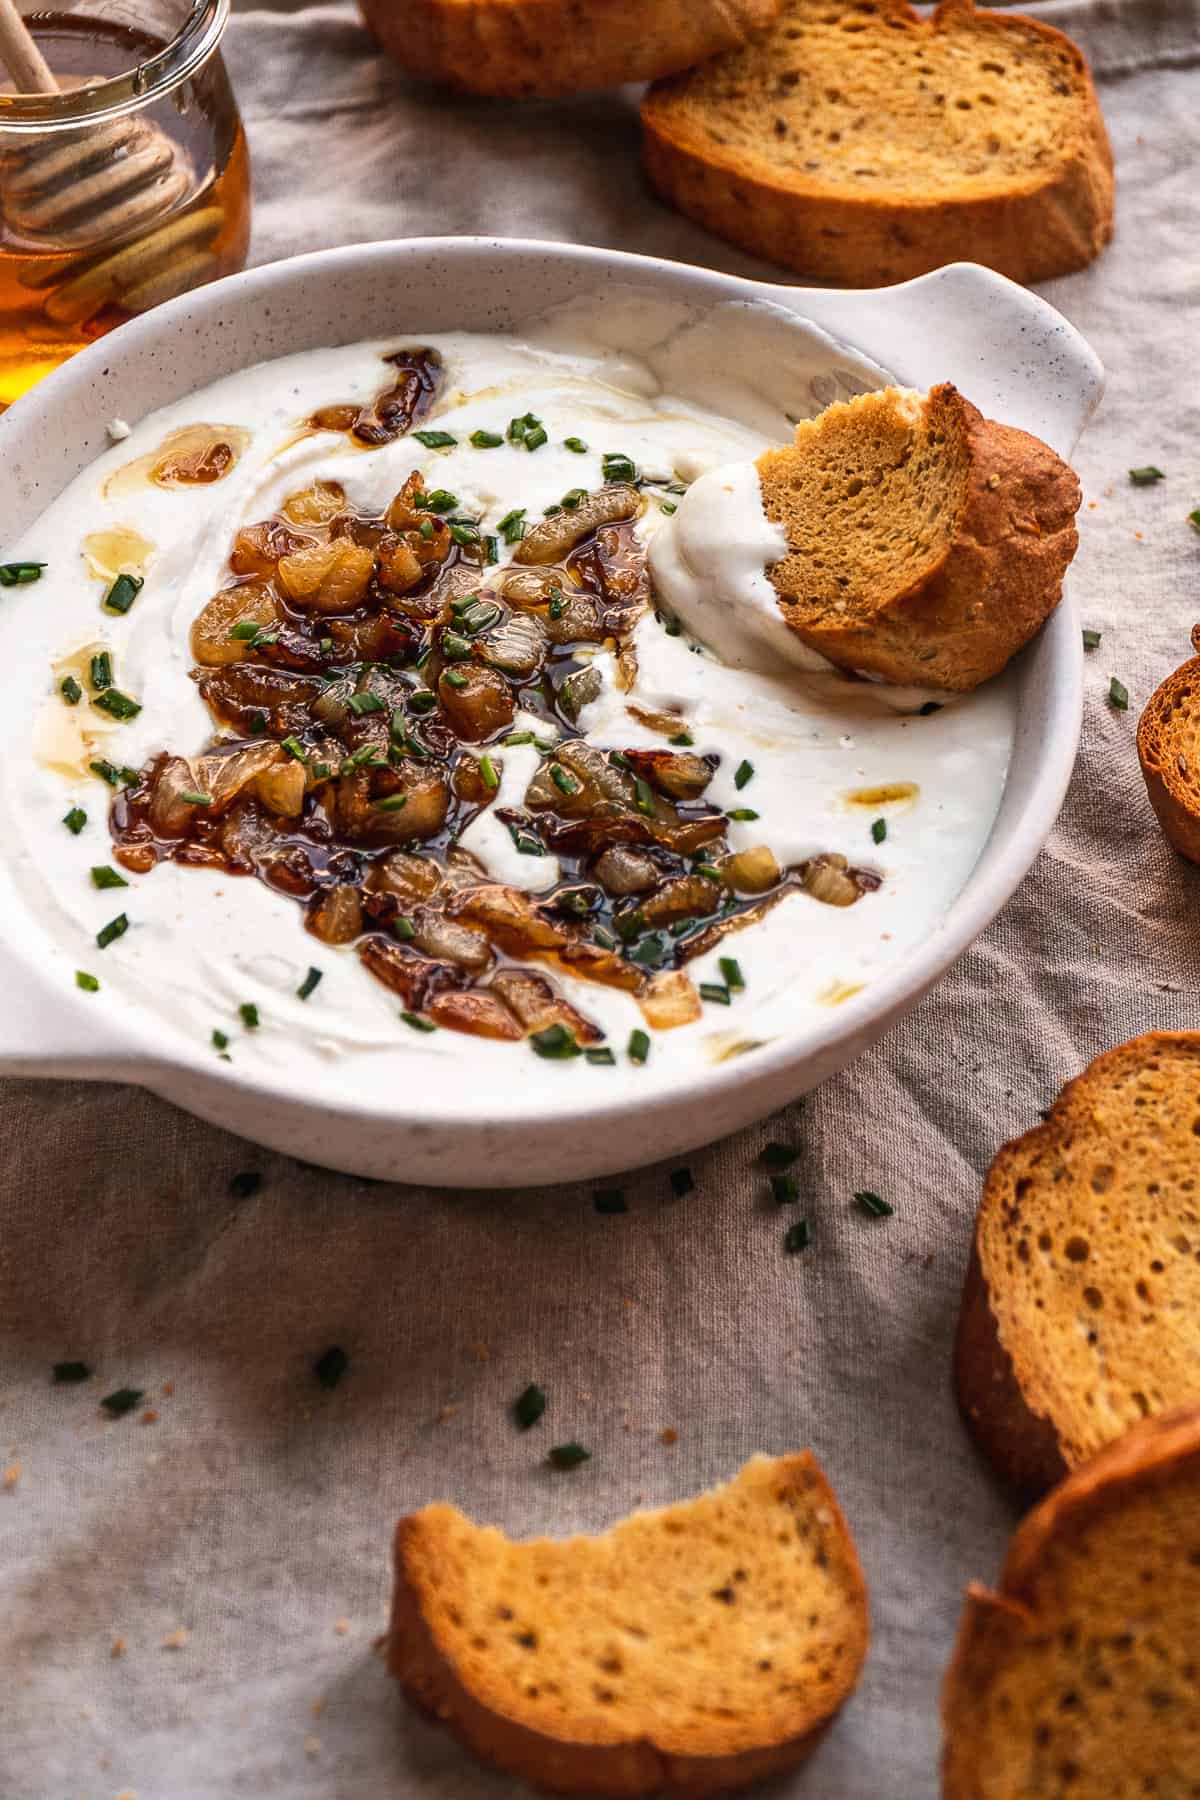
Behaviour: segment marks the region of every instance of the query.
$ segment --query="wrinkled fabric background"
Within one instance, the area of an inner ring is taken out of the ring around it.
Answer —
[[[1195,4],[1057,0],[1033,10],[1073,31],[1092,55],[1119,165],[1118,238],[1094,267],[1045,290],[1096,345],[1110,372],[1107,396],[1077,455],[1086,493],[1074,590],[1103,643],[1088,659],[1083,748],[1068,801],[1045,853],[998,921],[904,1025],[802,1107],[689,1159],[697,1190],[675,1201],[664,1165],[628,1176],[629,1215],[598,1217],[586,1189],[469,1193],[378,1186],[304,1167],[213,1130],[145,1094],[113,1086],[10,1082],[0,1089],[0,1486],[0,1791],[7,1800],[237,1800],[246,1795],[329,1800],[493,1800],[517,1791],[406,1710],[371,1650],[386,1619],[390,1527],[402,1511],[443,1495],[519,1534],[597,1528],[634,1506],[686,1495],[732,1473],[750,1452],[813,1445],[837,1488],[859,1543],[871,1589],[874,1639],[861,1689],[808,1768],[774,1792],[830,1800],[925,1797],[936,1791],[937,1695],[967,1578],[995,1576],[1014,1514],[965,1439],[949,1393],[949,1350],[980,1175],[1001,1140],[1025,1127],[1094,1052],[1150,1026],[1200,1026],[1200,872],[1177,861],[1154,828],[1133,751],[1137,713],[1154,686],[1184,656],[1200,606],[1200,540],[1185,516],[1200,500],[1199,18]],[[472,231],[587,241],[771,276],[656,204],[639,179],[634,93],[518,107],[417,92],[375,53],[349,3],[238,12],[227,45],[255,159],[255,260],[356,239]],[[790,1258],[755,1154],[768,1137],[795,1138],[812,1246]],[[97,1399],[122,1384],[145,1388],[158,1419],[106,1421]],[[508,1404],[531,1378],[549,1392],[547,1420],[527,1437],[513,1429]],[[568,1476],[545,1467],[545,1447],[571,1437],[590,1445],[594,1461]],[[332,1342],[346,1347],[351,1367],[334,1393],[315,1384],[311,1363]],[[50,1364],[70,1357],[95,1365],[87,1386],[51,1388]],[[885,1194],[896,1216],[873,1222],[850,1204],[860,1187]],[[1168,476],[1152,489],[1130,486],[1127,468],[1152,461]],[[237,1171],[261,1171],[261,1191],[236,1201],[228,1182]],[[1127,714],[1105,703],[1113,673],[1130,689]]]

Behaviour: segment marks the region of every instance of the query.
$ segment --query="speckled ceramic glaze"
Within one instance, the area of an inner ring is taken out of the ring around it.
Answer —
[[[485,1187],[595,1175],[686,1151],[767,1114],[837,1071],[902,1016],[996,914],[1025,873],[1054,823],[1072,768],[1080,726],[1082,653],[1077,618],[1069,596],[1018,664],[1018,726],[1004,800],[985,852],[937,931],[906,962],[813,1028],[764,1045],[697,1078],[649,1063],[635,1100],[572,1099],[570,1082],[558,1082],[551,1109],[539,1089],[544,1067],[531,1058],[528,1103],[497,1116],[478,1092],[459,1098],[444,1080],[444,1063],[414,1076],[389,1105],[323,1106],[318,1093],[283,1092],[213,1058],[209,1047],[183,1048],[158,1020],[131,1007],[109,1011],[47,979],[39,925],[0,864],[0,1072],[133,1081],[232,1131],[311,1161],[381,1178]],[[699,269],[572,246],[457,239],[348,247],[256,269],[204,288],[125,326],[75,359],[0,419],[0,494],[7,538],[16,538],[107,444],[105,426],[116,414],[133,420],[237,369],[296,350],[427,330],[505,330],[549,306],[630,284],[691,306],[764,299],[793,312],[914,388],[952,379],[986,414],[1037,434],[1067,456],[1099,397],[1103,373],[1088,346],[1050,306],[1006,280],[973,265],[954,265],[899,287],[871,292],[771,288]]]

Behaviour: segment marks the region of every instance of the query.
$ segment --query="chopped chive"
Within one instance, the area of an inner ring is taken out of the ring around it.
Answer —
[[[225,1051],[230,1041],[228,1035],[219,1029],[213,1029],[211,1036],[212,1047],[219,1051]]]
[[[539,838],[530,833],[521,830],[518,826],[510,824],[509,829],[515,847],[519,854],[539,856],[545,856],[545,849]]]
[[[480,539],[478,525],[472,521],[460,519],[450,521],[449,530],[452,541],[463,548],[477,544]]]
[[[638,775],[635,779],[636,802],[637,808],[644,816],[655,817],[655,800],[653,791],[647,781]]]
[[[472,647],[468,639],[448,630],[444,630],[442,634],[442,651],[445,657],[451,660],[462,660],[472,655]]]
[[[361,692],[350,695],[347,702],[351,712],[358,716],[364,716],[385,710],[385,701],[375,693],[367,692]]]
[[[523,440],[526,451],[533,452],[548,442],[548,434],[543,425],[537,424],[530,430],[526,431]]]
[[[677,1197],[682,1197],[694,1190],[695,1182],[689,1166],[680,1166],[670,1171],[669,1180],[673,1194]]]
[[[559,791],[567,797],[578,792],[579,785],[558,762],[550,763],[549,770],[550,778]]]
[[[664,514],[669,516],[675,514],[678,510],[676,502],[666,501],[660,501],[660,511]]]
[[[391,921],[391,928],[395,937],[399,940],[405,942],[410,941],[416,936],[415,927],[410,918],[405,915],[396,914]]]
[[[474,447],[482,449],[500,447],[504,441],[503,435],[480,428],[471,433],[469,441]]]
[[[540,427],[542,421],[530,411],[526,414],[512,419],[509,423],[506,434],[509,441],[513,443],[523,443],[530,430]]]
[[[1200,533],[1200,507],[1197,507],[1188,513],[1187,518],[1189,524]]]
[[[1115,676],[1111,678],[1108,699],[1110,706],[1115,710],[1123,711],[1128,709],[1129,699],[1128,690],[1120,680]]]
[[[72,807],[61,821],[72,834],[78,836],[83,829],[87,822],[87,814],[82,808]]]
[[[318,762],[312,765],[311,772],[315,781],[323,781],[329,779],[333,773],[332,765],[325,762]]]
[[[557,621],[562,617],[567,608],[567,600],[560,588],[555,588],[552,592],[548,610],[548,614],[551,620]]]
[[[660,934],[652,933],[642,940],[636,949],[630,953],[630,960],[645,968],[654,969],[661,967],[665,959],[666,950]]]
[[[784,1237],[784,1249],[787,1254],[796,1254],[807,1248],[811,1240],[810,1228],[807,1219],[800,1219],[790,1226],[787,1230]]]
[[[602,458],[602,469],[606,482],[632,482],[637,480],[637,469],[631,458],[621,453],[605,453]]]
[[[53,1364],[52,1377],[55,1384],[75,1384],[88,1380],[92,1374],[90,1366],[81,1361],[64,1361]]]
[[[99,890],[122,888],[128,887],[128,882],[114,869],[108,865],[98,865],[91,868],[90,873],[93,886]]]
[[[485,786],[494,792],[500,786],[500,780],[494,764],[489,754],[485,753],[479,759],[479,771]]]
[[[419,715],[425,715],[432,711],[436,705],[436,697],[430,689],[419,689],[410,695],[408,705],[410,711]]]
[[[699,993],[702,1000],[727,1006],[731,1004],[731,995],[729,989],[722,984],[710,983],[700,983],[699,988]]]
[[[260,629],[260,622],[250,617],[245,617],[235,622],[228,632],[228,639],[238,641],[250,641],[256,637]]]
[[[397,812],[404,809],[407,804],[408,796],[402,793],[396,793],[374,801],[373,805],[376,811]]]
[[[536,1383],[530,1383],[513,1404],[513,1412],[518,1426],[523,1430],[528,1430],[540,1420],[546,1409],[546,1394]]]
[[[1137,468],[1130,468],[1129,473],[1130,481],[1135,485],[1149,485],[1165,478],[1163,472],[1154,465],[1147,465]]]
[[[434,521],[428,518],[421,519],[419,527],[419,533],[423,540],[428,541],[432,539],[435,533],[435,526]]]
[[[733,958],[724,957],[719,959],[719,966],[726,985],[732,991],[745,991],[745,981],[739,962]]]
[[[632,1031],[629,1038],[627,1052],[630,1060],[636,1064],[641,1065],[645,1064],[650,1053],[651,1043],[649,1036],[644,1030],[637,1028]]]
[[[1083,647],[1085,651],[1092,651],[1099,647],[1102,640],[1102,633],[1094,629],[1084,628],[1082,632]]]
[[[594,1046],[585,1049],[584,1054],[587,1061],[592,1064],[600,1066],[615,1066],[616,1059],[612,1050],[606,1046]]]
[[[531,1034],[529,1042],[536,1054],[544,1059],[563,1060],[575,1057],[582,1052],[573,1033],[559,1022]]]
[[[554,751],[557,747],[559,739],[555,738],[540,738],[535,736],[534,741],[536,747],[544,754],[548,754]],[[552,694],[547,697],[553,698]]]
[[[297,997],[302,1000],[307,1000],[323,978],[323,972],[315,967],[310,966],[304,979],[296,991]]]
[[[196,790],[182,790],[178,797],[183,802],[195,806],[205,807],[214,804],[212,795]]]
[[[736,771],[734,778],[735,788],[740,792],[753,777],[755,773],[754,765],[747,760],[743,760]]]
[[[543,517],[548,518],[560,516],[564,510],[561,504],[554,503],[544,509],[543,513]]]
[[[562,496],[561,504],[564,510],[576,510],[588,496],[588,491],[580,486],[570,490]]]
[[[563,439],[564,447],[575,454],[585,454],[588,450],[588,446],[579,436],[571,436]]]
[[[749,808],[729,809],[727,816],[730,820],[748,822],[758,820],[760,815],[756,810]]]
[[[6,587],[37,581],[47,564],[43,562],[16,562],[0,564],[0,586]]]
[[[918,710],[918,716],[929,716],[943,709],[942,704],[935,701],[926,701]]]
[[[67,675],[60,683],[60,692],[67,705],[76,706],[82,698],[83,691],[77,680],[72,675]]]
[[[322,654],[327,655],[331,653],[333,649],[333,638],[326,636],[319,639],[319,648]]]
[[[525,508],[511,510],[499,522],[497,528],[505,543],[511,545],[520,541],[525,536]]]
[[[228,1189],[229,1195],[237,1200],[251,1197],[262,1189],[263,1177],[260,1171],[243,1171],[234,1174],[229,1181]]]
[[[96,935],[96,943],[99,948],[104,949],[119,938],[124,935],[128,928],[128,920],[126,914],[121,913],[102,928]]]
[[[281,740],[281,748],[289,755],[302,762],[306,761],[307,753],[305,747],[294,735],[290,735]]]
[[[110,653],[106,650],[97,653],[90,658],[89,673],[90,684],[94,690],[99,691],[111,686],[113,679],[111,659]]]
[[[701,861],[694,864],[692,872],[704,879],[716,884],[721,884],[724,879],[720,871],[715,865]]]
[[[563,1471],[570,1471],[591,1459],[591,1452],[575,1441],[551,1448],[547,1459],[554,1468]]]
[[[443,430],[423,430],[410,434],[427,449],[454,447],[457,443],[457,439],[451,434]]]
[[[259,710],[253,713],[250,720],[250,732],[254,735],[260,735],[266,731],[268,722],[266,712]]]
[[[781,1170],[789,1168],[799,1157],[800,1151],[798,1147],[773,1140],[767,1144],[759,1154],[758,1162],[767,1169]]]
[[[400,1017],[411,1028],[422,1033],[433,1033],[437,1028],[435,1024],[416,1013],[409,1011],[402,1011]]]
[[[861,1209],[872,1216],[879,1217],[893,1216],[894,1208],[877,1194],[868,1190],[854,1193],[854,1199]]]
[[[593,1208],[597,1213],[611,1215],[627,1213],[628,1208],[624,1191],[620,1189],[603,1189],[593,1191]]]
[[[521,745],[532,744],[534,740],[534,733],[529,730],[522,730],[509,734],[502,742],[505,747],[516,747]]]
[[[96,977],[85,971],[77,970],[75,974],[75,984],[80,990],[91,993],[99,991],[100,983]]]
[[[669,927],[669,932],[672,937],[682,937],[696,926],[699,921],[697,915],[688,915],[672,923]]]
[[[474,636],[495,624],[500,617],[500,609],[496,605],[486,602],[477,604],[461,616],[464,629]]]
[[[886,818],[880,817],[873,821],[871,828],[871,837],[876,845],[883,843],[887,837],[888,828]]]
[[[137,1408],[145,1397],[144,1391],[131,1388],[121,1388],[102,1398],[99,1404],[113,1419],[119,1419]]]
[[[122,573],[114,581],[102,601],[104,609],[122,615],[127,613],[144,584],[144,578]]]
[[[323,1352],[313,1365],[313,1373],[321,1386],[329,1391],[336,1388],[349,1366],[349,1357],[340,1345],[332,1345]]]
[[[459,504],[459,500],[457,496],[447,490],[438,488],[421,497],[422,509],[440,514],[453,512]]]
[[[687,747],[691,747],[694,743],[694,739],[691,733],[687,731],[682,731],[670,737],[668,741],[672,746]]]
[[[614,929],[622,942],[630,943],[644,927],[646,922],[644,913],[637,907],[614,915],[613,920]]]
[[[241,1003],[238,1008],[239,1015],[245,1028],[249,1030],[258,1029],[260,1022],[259,1013],[255,1003]]]
[[[679,638],[682,634],[682,629],[678,622],[672,619],[663,622],[663,629],[666,636],[673,638]]]
[[[485,551],[485,562],[489,565],[493,565],[499,562],[498,539],[496,535],[485,535],[482,540]]]
[[[137,716],[142,709],[141,704],[117,689],[110,687],[94,697],[92,702],[93,706],[117,720],[124,721],[130,720]]]
[[[772,1173],[769,1179],[773,1196],[777,1204],[782,1205],[794,1203],[800,1198],[797,1179],[789,1173]]]
[[[597,926],[594,931],[594,938],[596,943],[605,949],[611,951],[616,949],[618,940],[614,935],[601,926]]]
[[[468,678],[466,674],[458,670],[448,669],[443,671],[443,680],[455,690],[460,690],[466,687],[468,683]]]

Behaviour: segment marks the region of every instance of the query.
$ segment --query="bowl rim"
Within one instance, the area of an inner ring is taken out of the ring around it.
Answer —
[[[393,1091],[388,1100],[298,1093],[289,1079],[223,1062],[189,1043],[137,1000],[126,1006],[105,1053],[74,1069],[74,1057],[49,1056],[47,1072],[129,1080],[171,1095],[171,1074],[195,1076],[232,1096],[313,1106],[332,1121],[505,1133],[506,1137],[552,1124],[558,1134],[682,1103],[701,1114],[707,1103],[743,1084],[766,1089],[794,1070],[796,1093],[803,1091],[806,1065],[840,1066],[876,1037],[916,1002],[996,917],[1027,872],[1054,825],[1073,771],[1081,731],[1084,653],[1070,587],[1034,643],[1048,659],[1053,729],[1047,733],[1021,812],[1009,828],[1002,854],[990,856],[995,827],[960,891],[922,944],[820,1023],[764,1043],[705,1069],[648,1068],[646,1090],[605,1093],[599,1083],[556,1087],[552,1121],[547,1121],[544,1089],[531,1081],[527,1103],[506,1094],[502,1109],[473,1104],[469,1113],[449,1082],[419,1095],[419,1112]],[[215,314],[285,286],[357,272],[364,278],[383,262],[502,253],[522,259],[560,259],[590,263],[652,289],[666,277],[695,283],[697,301],[754,300],[784,308],[804,320],[804,295],[831,297],[831,290],[785,286],[656,257],[551,241],[473,237],[406,239],[340,246],[257,266],[180,297],[97,341],[32,390],[0,423],[0,446],[52,421],[61,392],[66,399],[72,387],[168,335],[184,315]],[[94,1041],[96,1021],[73,991],[61,996],[28,965],[0,920],[0,956],[16,959],[34,984]],[[873,290],[877,299],[946,275],[945,269],[892,289]],[[947,265],[969,269],[1006,289],[1013,285],[973,265]],[[1014,289],[1050,319],[1057,317],[1045,303]],[[840,341],[858,355],[852,327]],[[810,320],[815,330],[831,337],[829,327]]]

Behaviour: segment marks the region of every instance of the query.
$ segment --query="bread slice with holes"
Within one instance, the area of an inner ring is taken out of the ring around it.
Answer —
[[[804,642],[837,665],[891,682],[966,691],[997,673],[1034,635],[1061,598],[1063,576],[1078,543],[1074,520],[1081,499],[1073,470],[1036,437],[986,419],[947,382],[923,395],[895,387],[857,396],[797,425],[794,445],[764,453],[757,462],[765,513],[788,533],[789,554],[767,571],[787,623]]]
[[[429,81],[478,94],[515,98],[552,97],[659,77],[740,45],[775,18],[782,0],[595,0],[360,0],[365,21],[385,51],[412,74]]]
[[[981,262],[1021,282],[1036,282],[1081,268],[1095,257],[1113,233],[1113,176],[1110,146],[1088,66],[1076,44],[1048,25],[1014,14],[974,10],[969,0],[946,0],[927,21],[902,0],[786,0],[775,24],[747,46],[654,85],[643,104],[644,154],[650,181],[667,202],[722,238],[811,277],[859,287],[901,281],[959,259]]]
[[[1200,1605],[1200,1408],[1194,1405],[1139,1424],[1056,1488],[1026,1519],[1012,1539],[997,1592],[971,1586],[943,1691],[943,1800],[1133,1800],[1133,1796],[1178,1800],[1200,1793],[1200,1656],[1196,1644]]]
[[[388,1665],[418,1706],[445,1722],[481,1758],[546,1790],[575,1795],[716,1794],[790,1767],[806,1757],[855,1686],[868,1642],[867,1594],[854,1545],[830,1487],[811,1453],[751,1460],[730,1484],[680,1504],[630,1517],[599,1536],[515,1543],[493,1528],[476,1526],[449,1504],[432,1505],[401,1520],[395,1538],[395,1591],[388,1646]]]
[[[1151,805],[1168,840],[1183,857],[1200,864],[1200,623],[1192,631],[1192,644],[1198,654],[1170,675],[1153,693],[1140,719],[1136,742],[1140,763]]]
[[[1077,1467],[1144,1416],[1200,1399],[1200,1032],[1152,1032],[1107,1051],[1064,1088],[1043,1124],[1003,1147],[985,1179],[959,1321],[955,1357],[957,1396],[970,1431],[1000,1472],[1025,1493],[1042,1491],[1066,1471]]]

